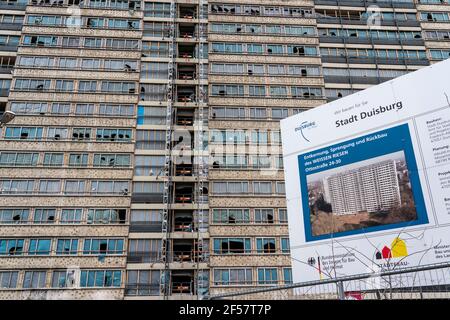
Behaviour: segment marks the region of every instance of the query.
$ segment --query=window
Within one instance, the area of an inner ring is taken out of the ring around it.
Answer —
[[[38,67],[40,68],[53,67],[55,63],[55,58],[49,57],[37,57],[27,56],[23,56],[19,58],[18,63],[19,66],[30,67]]]
[[[69,272],[69,270],[64,270],[66,271],[53,271],[52,278],[52,282],[51,287],[54,288],[64,288],[68,286],[69,285],[73,285],[75,281],[75,276],[74,274]]]
[[[85,38],[84,41],[84,46],[88,48],[101,48],[102,46],[102,39],[98,38]]]
[[[34,216],[33,220],[35,224],[48,223],[55,223],[56,211],[55,209],[35,209]]]
[[[323,96],[322,89],[320,88],[299,87],[298,87],[291,87],[291,94],[293,98],[304,98],[319,97]]]
[[[258,268],[257,273],[258,271],[258,284],[263,285],[273,285],[277,284],[278,281],[277,270],[276,268]]]
[[[23,288],[28,288],[26,289],[32,288],[34,289],[45,288],[47,272],[45,271],[26,271],[24,275],[23,286]]]
[[[290,245],[289,238],[281,238],[281,249],[282,253],[289,253],[290,251]]]
[[[163,150],[165,146],[165,131],[159,130],[161,131],[153,130],[136,130],[136,149],[153,150]]]
[[[136,176],[159,176],[163,174],[163,170],[165,161],[165,156],[147,156],[135,155],[135,161],[134,168]]]
[[[283,119],[287,117],[288,115],[288,109],[286,108],[273,108],[272,111],[272,118],[275,119]]]
[[[283,86],[270,86],[270,96],[273,97],[286,97],[287,95],[287,87]]]
[[[21,255],[23,252],[24,239],[0,239],[0,255]]]
[[[74,81],[72,80],[56,80],[55,90],[58,91],[68,92],[72,92],[74,89]]]
[[[0,192],[3,194],[28,194],[33,192],[34,184],[34,180],[0,180]]]
[[[55,46],[57,45],[58,37],[54,36],[37,36],[26,35],[23,39],[23,44],[27,46],[35,46],[48,47]]]
[[[81,67],[82,69],[95,70],[100,69],[100,64],[101,60],[99,59],[82,59],[81,63]]]
[[[82,167],[86,167],[88,163],[88,154],[86,153],[82,153],[84,154],[70,154],[69,157],[69,166]]]
[[[267,131],[259,130],[252,130],[251,133],[251,143],[255,144],[259,144],[266,145],[268,142],[268,133]]]
[[[28,255],[48,255],[50,254],[51,246],[51,239],[30,239],[28,250]]]
[[[268,44],[267,47],[267,53],[270,54],[275,54],[279,55],[283,54],[283,46],[281,45],[276,45]]]
[[[275,253],[275,238],[256,238],[257,253]]]
[[[160,295],[160,271],[135,270],[129,270],[126,288],[126,295],[139,295],[137,296]]]
[[[85,193],[85,189],[86,181],[84,180],[66,180],[65,182],[64,193],[67,195],[78,195],[83,194]]]
[[[105,48],[114,49],[134,50],[139,49],[139,40],[129,39],[106,39],[106,41]]]
[[[293,283],[292,276],[292,269],[290,268],[283,268],[283,273],[284,283],[287,284],[291,284]]]
[[[248,182],[243,182],[238,181],[234,182],[213,182],[213,193],[216,194],[247,194],[248,192]]]
[[[214,285],[230,286],[235,285],[252,285],[252,269],[248,268],[244,269],[214,269]]]
[[[82,219],[82,215],[83,211],[82,209],[62,209],[61,214],[60,223],[63,224],[69,224],[80,223]]]
[[[268,65],[268,74],[271,75],[284,75],[285,73],[284,65]]]
[[[0,274],[0,288],[8,288],[8,289],[17,287],[17,281],[19,272],[17,271],[1,271]]]
[[[140,21],[138,20],[119,19],[115,19],[109,18],[108,22],[108,26],[109,28],[126,29],[139,29],[139,27]]]
[[[242,44],[232,43],[213,43],[211,44],[212,52],[227,53],[241,53],[243,52],[243,48]],[[262,51],[262,45],[260,45],[261,47],[261,53]]]
[[[288,222],[287,209],[280,209],[278,210],[279,216],[279,222],[282,223],[286,223]]]
[[[7,223],[26,223],[28,220],[29,214],[29,210],[27,209],[14,209],[10,208],[6,209],[7,208],[3,209],[0,209],[0,223],[4,224]]]
[[[58,239],[58,241],[56,247],[56,254],[63,255],[76,255],[78,251],[78,239]]]
[[[116,194],[127,195],[129,190],[129,185],[128,181],[100,181],[94,180],[91,184],[91,192],[94,194]]]
[[[94,154],[94,159],[93,163],[94,167],[129,167],[131,164],[131,155],[127,154]]]
[[[62,166],[63,164],[63,153],[46,153],[44,154],[44,158],[43,165],[46,166]]]
[[[121,271],[117,270],[81,270],[80,285],[82,287],[121,287]]]
[[[48,128],[47,133],[47,138],[51,140],[64,140],[68,138],[68,129],[66,128]]]
[[[59,194],[61,189],[60,187],[61,185],[61,181],[59,180],[40,180],[39,185],[39,193],[48,194]]]
[[[53,103],[51,107],[51,112],[55,114],[69,114],[70,112],[70,104],[66,103]]]
[[[264,69],[264,65],[252,64],[248,64],[247,67],[247,71],[248,75],[262,75],[265,73]]]
[[[73,128],[72,136],[72,140],[79,140],[77,141],[84,140],[90,140],[91,138],[91,128]]]
[[[41,127],[11,127],[7,126],[5,132],[5,136],[4,134],[5,139],[19,139],[28,140],[41,139],[42,137],[43,128]]]
[[[129,242],[128,255],[130,260],[136,263],[141,263],[158,262],[160,257],[161,251],[161,240],[151,239],[130,239]],[[175,256],[179,252],[174,252]]]
[[[249,209],[213,209],[213,222],[216,223],[225,223],[229,224],[236,223],[249,223],[250,219]]]
[[[132,131],[128,129],[115,129],[97,128],[97,132],[96,135],[97,141],[130,141],[132,136]]]
[[[277,194],[285,194],[285,183],[283,182],[276,182],[276,187],[275,189]]]
[[[148,56],[153,57],[168,57],[169,53],[168,46],[168,42],[143,42],[143,56],[148,57]]]
[[[271,194],[272,192],[272,183],[269,181],[260,182],[254,181],[253,184],[253,193],[256,194]]]
[[[10,107],[13,112],[21,114],[35,114],[46,113],[48,108],[48,104],[43,102],[11,102]]]
[[[101,223],[105,224],[112,223],[125,223],[126,217],[126,209],[89,209],[87,217],[87,222],[88,224],[97,223]]]
[[[265,108],[250,108],[250,118],[255,119],[266,119],[267,117],[267,109]]]
[[[102,81],[101,86],[101,92],[112,93],[130,94],[134,94],[136,91],[136,86],[134,82],[126,82]]]
[[[27,153],[5,152],[0,152],[0,166],[35,166],[37,163],[39,155],[38,153]]]
[[[59,60],[59,68],[71,69],[75,69],[77,66],[77,59],[75,58],[67,58],[61,57]]]
[[[86,26],[90,28],[100,28],[104,27],[104,18],[95,18],[90,17],[86,18]]]
[[[126,105],[100,104],[99,113],[99,115],[110,116],[130,116],[134,115],[134,106],[132,105]],[[153,106],[152,109],[154,108]]]
[[[243,85],[212,85],[211,94],[214,96],[243,96],[244,94],[244,89]]]
[[[255,209],[255,222],[258,223],[274,223],[274,209]]]
[[[214,253],[219,254],[227,254],[246,253],[250,253],[251,247],[251,243],[250,238],[227,238],[219,239],[215,238],[214,241]]]
[[[212,112],[212,118],[231,118],[244,119],[245,117],[245,109],[243,108],[223,107],[213,107]]]
[[[124,243],[123,239],[85,239],[84,241],[83,254],[121,254],[123,251],[123,243]]]
[[[79,81],[79,82],[78,92],[93,93],[97,91],[97,81],[93,80],[94,81],[90,81],[82,80],[84,81]]]
[[[249,96],[255,97],[256,96],[262,97],[265,96],[265,88],[264,86],[260,86],[250,85],[249,88]]]
[[[144,8],[144,16],[165,18],[170,18],[170,3],[147,3],[146,1]]]
[[[141,66],[141,79],[168,79],[168,63],[147,62],[143,62]],[[123,62],[122,64],[122,69],[123,67]]]
[[[263,54],[263,45],[261,44],[247,44],[247,53],[252,54]]]
[[[153,210],[131,210],[131,215],[130,220],[131,224],[153,224],[157,226],[157,230],[160,231],[161,229],[160,224],[161,226],[162,218],[162,210],[159,210],[155,209]]]
[[[252,166],[254,169],[267,168],[271,168],[272,165],[271,162],[270,156],[266,155],[254,155],[256,156],[251,156],[252,160]]]

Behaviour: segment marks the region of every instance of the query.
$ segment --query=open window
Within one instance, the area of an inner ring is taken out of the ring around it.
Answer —
[[[171,284],[172,290],[172,294],[193,294],[194,292],[194,277],[193,272],[185,271],[181,271],[176,270],[172,271]]]

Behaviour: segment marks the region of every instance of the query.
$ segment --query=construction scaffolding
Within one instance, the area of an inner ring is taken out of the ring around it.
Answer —
[[[170,22],[167,29],[168,33],[168,49],[169,57],[168,70],[166,123],[165,130],[165,159],[163,173],[164,184],[163,193],[161,261],[164,265],[160,279],[160,291],[166,300],[171,293],[184,293],[189,292],[196,295],[200,298],[208,294],[209,282],[209,270],[204,269],[208,259],[208,240],[202,236],[207,230],[208,212],[203,207],[207,203],[208,157],[205,153],[204,142],[207,119],[207,87],[206,82],[208,69],[205,57],[205,49],[207,30],[207,1],[199,0],[193,12],[183,12],[176,0],[170,2]],[[175,140],[182,141],[186,132],[176,132],[173,125],[192,126],[194,140],[191,146],[184,145],[181,149],[192,150],[192,170],[183,160],[180,165],[173,169],[175,156],[183,156],[173,151],[181,151],[176,148]],[[196,272],[194,280],[180,282],[175,287],[171,283],[172,276],[170,268],[170,262],[182,262],[188,261],[194,263]],[[192,245],[192,249],[188,252],[183,251],[175,252],[170,237],[171,229],[171,221],[179,231],[191,231],[196,232],[196,238]],[[178,204],[186,205],[192,203],[195,207],[196,218],[190,225],[176,224],[172,216],[173,211],[172,204],[173,200]],[[188,186],[178,194],[174,185],[173,176],[178,174],[184,176],[193,175],[193,189],[191,192]],[[194,109],[194,121],[177,116],[179,112],[174,104],[181,102],[184,108],[191,102]],[[194,37],[197,49],[192,52],[185,52],[178,47],[178,38],[191,44]],[[177,80],[188,81],[195,81],[197,88],[190,92],[187,87],[177,86]],[[188,19],[195,23],[192,31],[189,26],[179,27],[177,21],[179,13],[181,19]],[[177,58],[185,59],[187,63],[179,66],[176,62]],[[191,59],[195,59],[196,68],[192,72]]]
[[[172,172],[171,174],[172,159],[173,114],[174,80],[174,77],[176,42],[176,5],[175,0],[172,0],[170,4],[170,9],[169,40],[168,50],[169,54],[168,72],[167,95],[166,123],[165,146],[165,159],[163,173],[164,184],[163,191],[162,229],[161,254],[161,260],[164,264],[164,269],[161,273],[160,290],[166,300],[169,294],[169,260],[167,256],[169,244],[169,239],[168,239],[170,230],[169,226],[170,212],[172,200]]]

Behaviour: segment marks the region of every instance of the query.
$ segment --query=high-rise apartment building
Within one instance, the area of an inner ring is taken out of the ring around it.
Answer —
[[[353,214],[364,211],[371,213],[394,208],[400,206],[401,202],[399,183],[397,176],[396,162],[393,160],[388,160],[361,167],[335,174],[329,177],[325,178],[327,180],[328,196],[332,206],[332,212],[335,214]]]
[[[266,0],[156,0],[1,0],[0,5],[0,109],[15,112],[16,118],[2,127],[0,135],[0,298],[26,298],[197,299],[207,295],[291,283],[291,274],[279,126],[280,119],[420,68],[450,55],[450,7],[447,0],[388,0],[384,1],[288,0],[278,2]]]

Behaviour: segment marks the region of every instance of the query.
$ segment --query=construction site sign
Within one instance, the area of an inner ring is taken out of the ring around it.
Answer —
[[[450,59],[282,120],[281,125],[290,239],[294,282],[299,282],[346,276],[450,261]],[[443,276],[435,281],[444,281]]]

